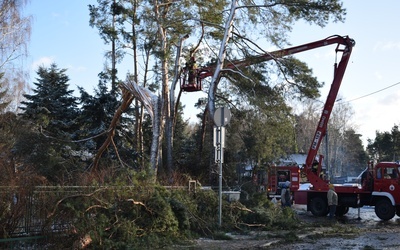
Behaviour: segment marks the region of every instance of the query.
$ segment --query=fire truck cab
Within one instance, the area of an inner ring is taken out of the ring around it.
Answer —
[[[375,166],[371,163],[367,169],[363,172],[361,180],[361,185],[363,192],[367,192],[371,195],[362,194],[361,196],[360,205],[368,205],[375,206],[375,212],[378,217],[383,220],[391,220],[396,214],[400,217],[400,164],[397,162],[379,162]]]

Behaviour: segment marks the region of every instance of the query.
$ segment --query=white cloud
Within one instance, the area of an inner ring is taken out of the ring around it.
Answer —
[[[381,41],[376,43],[373,50],[376,51],[385,51],[396,50],[400,50],[400,42],[396,41],[389,41],[381,42]]]
[[[68,70],[69,71],[78,72],[78,73],[82,72],[86,72],[87,70],[88,69],[84,66],[77,66],[69,65],[67,66]]]
[[[54,61],[54,57],[52,56],[50,57],[42,57],[32,63],[31,69],[34,71],[35,71],[41,66],[45,67],[49,67]]]
[[[400,95],[398,92],[393,92],[387,95],[386,95],[379,99],[378,104],[379,105],[386,106],[384,107],[389,107],[394,110],[397,110],[399,105]]]
[[[352,103],[355,113],[354,122],[358,124],[359,128],[358,132],[362,134],[362,138],[364,146],[368,145],[367,144],[367,139],[375,139],[375,132],[377,131],[381,132],[390,131],[394,125],[399,123],[399,119],[397,115],[400,104],[400,91],[393,91],[386,93],[381,92],[356,101]]]
[[[391,50],[393,49],[400,50],[400,42],[396,42],[390,41],[392,42],[388,42],[384,44],[383,43],[382,49],[385,50]]]

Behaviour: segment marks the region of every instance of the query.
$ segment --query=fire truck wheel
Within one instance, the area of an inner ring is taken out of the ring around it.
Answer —
[[[396,209],[396,215],[400,217],[400,206],[397,206]]]
[[[349,210],[349,207],[341,206],[337,206],[336,211],[335,215],[336,214],[338,216],[342,216],[346,214]]]
[[[375,212],[377,216],[378,217],[382,220],[389,220],[393,218],[395,216],[396,210],[395,208],[388,199],[382,199],[378,201],[375,206]]]
[[[311,199],[310,204],[310,209],[311,213],[315,216],[326,216],[328,213],[328,209],[327,202],[321,197],[315,197]]]

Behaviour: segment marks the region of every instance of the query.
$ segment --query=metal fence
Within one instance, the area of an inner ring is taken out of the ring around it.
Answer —
[[[89,187],[69,186],[65,187],[49,186],[36,186],[31,188],[23,187],[0,187],[0,218],[1,232],[0,239],[19,237],[24,237],[41,235],[45,235],[53,233],[64,232],[70,229],[72,220],[68,216],[62,217],[56,217],[52,216],[57,202],[66,197],[77,194],[81,194],[93,191],[95,187]]]

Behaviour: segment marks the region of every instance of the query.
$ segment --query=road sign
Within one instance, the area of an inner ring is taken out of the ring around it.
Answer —
[[[225,148],[225,128],[223,127],[218,127],[214,126],[213,131],[213,143],[214,147],[217,147],[219,145],[223,148]]]
[[[229,123],[231,118],[231,114],[230,110],[226,107],[222,107],[217,109],[214,114],[214,122],[217,127],[225,126]]]
[[[214,126],[214,138],[215,156],[215,162],[218,163],[223,163],[223,150],[225,146],[225,128],[223,127],[218,127]]]

